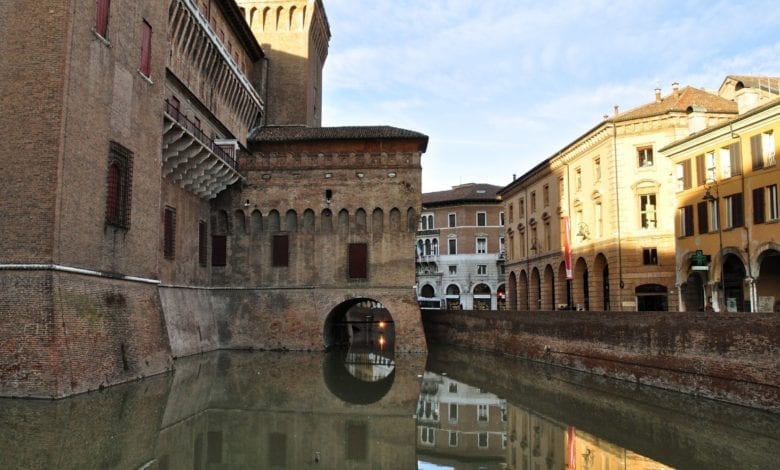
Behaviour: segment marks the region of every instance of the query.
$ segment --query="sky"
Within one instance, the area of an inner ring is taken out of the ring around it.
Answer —
[[[716,91],[727,75],[780,75],[780,11],[775,0],[610,0],[323,0],[332,35],[323,74],[323,126],[386,125],[417,131],[429,136],[428,148],[422,159],[422,192],[442,191],[470,181],[504,186],[591,129],[618,105],[621,112],[654,100],[654,88],[660,88],[664,96],[671,93],[672,83]]]

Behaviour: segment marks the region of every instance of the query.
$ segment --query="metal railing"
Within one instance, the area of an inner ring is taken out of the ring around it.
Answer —
[[[176,107],[171,104],[168,99],[165,99],[164,106],[164,111],[176,121],[180,125],[193,135],[199,141],[208,148],[216,155],[232,168],[238,172],[238,161],[224,150],[221,146],[217,144],[203,132],[199,125],[192,121]]]

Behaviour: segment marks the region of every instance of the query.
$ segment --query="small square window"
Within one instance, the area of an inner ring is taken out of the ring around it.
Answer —
[[[487,265],[478,265],[477,268],[477,274],[480,275],[486,275],[487,273]]]
[[[658,265],[658,261],[657,250],[656,248],[643,248],[643,265]]]
[[[456,274],[457,274],[457,266],[455,265],[450,265],[449,268],[449,274],[453,275]]]
[[[477,226],[486,226],[486,213],[484,212],[477,212],[476,217],[477,215]]]

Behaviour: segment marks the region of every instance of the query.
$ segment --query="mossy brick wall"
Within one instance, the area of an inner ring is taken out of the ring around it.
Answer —
[[[426,312],[422,318],[428,340],[525,358],[639,383],[666,388],[725,401],[780,411],[780,316],[772,314],[735,314],[648,312],[492,312],[454,311]]]

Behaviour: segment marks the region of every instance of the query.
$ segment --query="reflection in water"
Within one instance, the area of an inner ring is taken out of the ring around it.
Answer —
[[[84,468],[173,469],[240,468],[403,469],[426,468],[549,470],[582,469],[774,469],[780,447],[780,416],[525,362],[472,352],[431,347],[429,357],[398,355],[389,374],[353,374],[345,362],[347,351],[335,354],[219,352],[176,360],[176,372],[59,401],[0,400],[0,459],[3,468]]]

